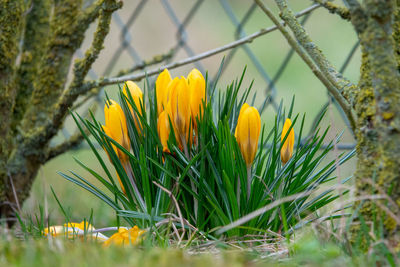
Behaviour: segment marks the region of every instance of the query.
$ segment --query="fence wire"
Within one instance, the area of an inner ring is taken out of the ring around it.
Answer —
[[[196,55],[195,49],[190,46],[188,41],[190,37],[191,33],[188,29],[189,23],[197,16],[201,6],[206,1],[202,0],[189,1],[191,6],[185,11],[175,9],[170,0],[158,0],[163,8],[166,15],[176,29],[175,38],[175,44],[167,55],[153,62],[145,62],[140,54],[135,48],[135,39],[130,32],[130,28],[134,27],[140,16],[149,16],[149,11],[144,8],[151,2],[146,0],[136,0],[133,8],[128,16],[122,16],[119,11],[113,14],[112,23],[118,26],[119,36],[118,46],[112,51],[106,51],[112,54],[111,59],[104,69],[104,73],[97,73],[92,69],[89,73],[89,78],[96,79],[99,77],[108,77],[113,72],[117,70],[118,62],[121,60],[131,62],[130,70],[144,70],[152,64],[167,64],[175,61],[177,54],[183,52],[188,57],[192,57]],[[276,73],[272,75],[264,68],[259,58],[249,45],[245,43],[232,49],[226,54],[222,72],[223,73],[228,69],[233,60],[237,55],[238,50],[242,50],[248,58],[262,78],[265,83],[265,87],[264,92],[266,99],[259,108],[260,113],[270,106],[276,111],[279,107],[279,103],[276,98],[278,89],[276,85],[292,59],[295,52],[291,48],[283,58]],[[254,15],[258,7],[255,3],[249,2],[248,6],[241,17],[236,14],[231,2],[227,0],[218,0],[213,3],[220,6],[224,12],[216,21],[226,20],[234,26],[232,33],[233,39],[237,40],[246,36],[245,27]],[[345,72],[359,46],[358,42],[353,45],[348,53],[346,59],[340,69],[341,74]],[[348,125],[346,117],[334,99],[328,94],[328,101],[321,106],[321,110],[327,107],[331,104],[335,106],[341,115],[344,122]],[[202,61],[197,61],[192,64],[203,73],[205,73],[205,68]],[[102,89],[94,98],[94,101],[101,105],[103,100]],[[351,149],[356,146],[352,144],[337,144],[337,149]],[[300,22],[304,25],[313,14],[312,11],[301,18]],[[219,73],[209,73],[209,80],[214,81]],[[70,137],[71,133],[65,128],[62,133],[66,139]],[[76,56],[80,57],[84,56],[82,50],[78,50]]]

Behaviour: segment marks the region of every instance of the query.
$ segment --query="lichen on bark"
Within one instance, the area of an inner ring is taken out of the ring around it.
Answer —
[[[39,64],[40,74],[33,82],[34,88],[31,96],[29,100],[29,104],[21,124],[22,129],[28,131],[42,125],[46,122],[49,113],[54,108],[54,104],[64,88],[70,66],[74,52],[82,43],[84,36],[84,30],[77,30],[81,27],[87,27],[87,25],[79,25],[79,17],[81,8],[82,0],[67,0],[65,1],[56,1],[54,8],[54,13],[51,20],[50,27],[50,34],[46,41],[46,46],[44,54]]]
[[[357,194],[362,195],[370,195],[376,193],[379,188],[396,203],[398,207],[388,207],[392,209],[398,209],[400,201],[400,159],[399,155],[400,147],[400,75],[398,67],[398,53],[399,49],[398,34],[398,17],[399,6],[393,1],[380,1],[377,5],[377,1],[366,0],[363,6],[355,4],[351,5],[352,22],[359,36],[363,54],[362,56],[361,75],[359,86],[360,90],[357,95],[355,108],[358,116],[357,147],[358,157],[356,176]],[[399,235],[395,234],[399,226],[380,206],[389,205],[382,200],[362,202],[360,213],[366,221],[374,221],[374,218],[382,218],[386,235],[391,240],[396,242],[400,241]],[[364,181],[368,179],[375,181],[374,187]]]
[[[10,135],[9,127],[11,120],[11,114],[15,99],[16,91],[14,79],[15,75],[15,66],[18,53],[18,44],[21,34],[21,30],[23,22],[23,14],[25,6],[23,0],[6,1],[0,1],[0,204],[7,200],[6,199],[5,193],[7,189],[7,168],[6,164],[9,153],[10,145]],[[0,205],[0,213],[3,206],[4,205]]]
[[[15,132],[17,126],[22,118],[29,103],[30,97],[33,90],[33,83],[36,77],[38,77],[39,63],[44,53],[49,32],[50,18],[52,5],[50,0],[32,0],[31,7],[26,17],[25,27],[21,55],[21,62],[19,68],[18,66],[16,81],[17,94],[15,104],[12,125],[12,130]]]
[[[0,0],[0,127],[0,185],[0,218],[6,219],[11,225],[15,220],[9,218],[15,216],[16,198],[22,203],[29,195],[30,189],[39,168],[49,159],[65,151],[70,147],[76,145],[82,138],[77,136],[52,150],[49,146],[50,140],[58,131],[62,125],[68,110],[79,95],[73,90],[65,89],[65,85],[75,51],[81,46],[86,31],[92,22],[100,17],[94,40],[84,59],[76,61],[71,89],[79,88],[82,84],[88,71],[102,49],[104,40],[109,30],[111,14],[122,6],[122,2],[115,0],[98,0],[92,3],[86,9],[82,10],[82,0],[67,0],[63,1],[41,0],[30,0],[30,7],[24,14],[24,0]],[[71,92],[75,97],[61,111],[58,104],[61,100],[61,95],[71,96]],[[24,28],[20,57],[20,64],[16,64],[21,33]],[[56,113],[60,115],[57,122],[52,115]],[[7,142],[7,138],[12,132],[12,142]],[[13,104],[16,99],[16,107],[13,111]],[[10,180],[13,180],[13,189]]]

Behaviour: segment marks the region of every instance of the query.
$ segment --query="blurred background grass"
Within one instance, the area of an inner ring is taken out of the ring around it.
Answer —
[[[30,197],[23,207],[23,213],[28,214],[38,213],[39,204],[43,206],[53,223],[62,223],[64,219],[50,189],[52,187],[65,208],[69,209],[72,220],[80,221],[89,217],[92,209],[94,214],[94,224],[98,227],[107,226],[115,224],[115,214],[112,209],[85,190],[63,179],[57,172],[76,171],[94,183],[98,184],[73,161],[73,157],[77,157],[86,164],[101,173],[100,166],[89,149],[84,146],[76,150],[71,151],[54,159],[41,168],[35,181]],[[135,23],[127,30],[132,37],[129,43],[143,59],[148,60],[154,56],[168,52],[177,42],[177,29],[166,12],[166,6],[160,1],[150,0],[145,3]],[[283,100],[284,105],[289,105],[293,95],[296,95],[295,113],[306,114],[306,130],[310,126],[314,117],[322,106],[328,99],[325,88],[298,56],[294,55],[281,77],[276,84],[277,92],[275,98],[278,103]],[[230,21],[221,4],[223,1],[206,1],[202,2],[191,21],[185,29],[187,33],[187,43],[196,54],[218,47],[233,41],[236,28]],[[313,40],[337,69],[344,63],[349,52],[358,39],[350,23],[342,20],[338,16],[330,14],[323,8],[317,8],[304,26]],[[276,31],[256,39],[248,45],[260,61],[265,71],[272,77],[277,71],[281,63],[289,50],[289,46],[279,32]],[[260,106],[266,96],[265,91],[267,85],[243,49],[239,48],[220,79],[218,88],[224,90],[229,83],[240,75],[245,65],[247,70],[244,82],[246,88],[254,78],[253,92],[257,91],[256,106]],[[111,31],[105,42],[105,47],[92,70],[100,75],[113,58],[114,51],[119,48],[121,30],[114,17],[111,27]],[[327,140],[331,140],[340,132],[344,131],[343,142],[354,142],[345,124],[334,106],[330,106],[322,125],[331,127]],[[272,22],[258,8],[243,28],[248,35],[262,28],[272,26]],[[194,0],[172,0],[168,2],[176,13],[178,18],[182,20],[194,4]],[[352,82],[357,83],[359,76],[360,53],[358,49],[344,74]],[[201,62],[212,78],[218,69],[225,52],[206,59]],[[241,20],[253,1],[231,0],[227,1],[235,14]],[[116,75],[120,69],[131,68],[134,62],[125,50],[115,64],[111,74]],[[124,1],[124,7],[117,13],[125,24],[140,1],[134,1]],[[345,178],[353,173],[355,166],[354,159],[339,169],[336,173],[340,178]],[[289,3],[296,12],[312,5],[312,0],[293,0]],[[275,115],[274,110],[270,105],[261,116],[266,126],[271,125]],[[186,75],[195,66],[191,64],[171,71],[172,75],[179,76]],[[95,27],[93,24],[88,32],[82,50],[89,47]],[[104,89],[110,96],[115,98],[119,86],[109,86]],[[182,48],[171,61],[189,57]],[[74,132],[76,128],[72,120],[68,119],[65,126],[70,132]],[[99,120],[103,120],[103,105],[100,103],[96,115]],[[265,1],[272,10],[277,11],[272,0]],[[60,134],[54,142],[60,142],[64,138]],[[331,158],[335,158],[340,151],[333,151]],[[144,88],[144,82],[140,81],[139,86]],[[77,112],[84,113],[85,106]],[[150,80],[155,81],[153,76]]]

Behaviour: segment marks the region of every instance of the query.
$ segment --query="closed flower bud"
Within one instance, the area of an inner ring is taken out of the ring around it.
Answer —
[[[243,157],[246,163],[247,167],[251,166],[256,154],[258,146],[258,141],[261,128],[261,121],[259,113],[256,108],[252,107],[245,103],[242,107],[239,115],[238,120],[237,126],[235,132],[235,136],[237,140],[240,149]]]
[[[293,155],[293,151],[295,139],[295,136],[293,128],[292,128],[289,133],[281,149],[281,160],[283,164],[286,164],[292,156]],[[287,135],[288,131],[292,124],[291,119],[287,118],[284,124],[281,136],[281,143],[282,143],[286,135]]]
[[[127,81],[124,85],[123,90],[124,95],[129,99],[129,97],[127,91],[128,89],[133,100],[140,115],[143,115],[143,110],[145,110],[145,106],[143,100],[143,93],[141,89],[139,88],[137,84],[131,81]],[[139,117],[134,114],[133,109],[132,107],[129,107],[135,122],[135,126],[139,133],[140,131],[141,133],[141,126],[142,128],[140,121],[138,122]]]
[[[189,132],[191,120],[190,101],[190,94],[188,84],[185,78],[183,76],[182,79],[176,78],[170,83],[171,88],[170,99],[171,118],[174,128],[175,136],[180,146],[184,146],[188,141],[191,141],[191,135]]]
[[[105,120],[105,126],[107,130],[109,136],[117,142],[127,150],[130,150],[130,142],[127,129],[126,120],[125,116],[122,109],[119,104],[112,100],[109,100],[107,104],[106,104],[104,108]],[[127,156],[121,151],[119,149],[117,154],[121,161],[127,161]]]
[[[161,112],[158,118],[157,126],[159,137],[163,146],[163,151],[165,152],[169,152],[168,145],[167,143],[169,138],[170,130],[170,123],[168,114],[166,110],[165,110]]]
[[[171,76],[168,70],[166,68],[164,71],[160,73],[157,79],[155,84],[156,86],[156,91],[157,107],[158,115],[160,115],[163,110],[165,110],[168,100],[170,87],[168,86],[172,80]]]
[[[194,69],[189,73],[188,78],[187,76],[190,92],[190,105],[192,116],[192,120],[195,127],[197,130],[196,123],[196,118],[200,119],[202,115],[203,109],[203,100],[205,103],[206,99],[206,95],[205,86],[206,88],[205,80],[201,72],[196,69]]]

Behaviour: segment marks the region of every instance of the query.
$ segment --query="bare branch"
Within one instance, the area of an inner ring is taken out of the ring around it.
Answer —
[[[350,12],[346,7],[340,6],[337,5],[328,0],[312,0],[316,3],[319,4],[325,8],[331,13],[339,15],[342,19],[350,21],[351,17]]]
[[[152,58],[148,60],[145,60],[136,65],[135,65],[131,68],[124,70],[120,70],[117,75],[117,77],[119,76],[123,76],[136,71],[138,70],[142,70],[147,67],[161,63],[172,58],[174,55],[176,51],[175,49],[170,49],[167,53],[159,55],[157,55]]]
[[[274,31],[278,29],[277,25],[262,29],[259,31],[247,36],[225,45],[199,54],[182,60],[171,63],[149,71],[137,74],[127,75],[118,77],[106,78],[102,78],[96,81],[87,81],[80,89],[82,95],[93,88],[114,84],[125,82],[127,80],[138,81],[148,76],[152,76],[158,74],[162,71],[167,68],[172,69],[195,62],[215,55],[237,47],[246,43],[250,43],[257,38],[266,34]],[[318,5],[314,5],[296,14],[296,17],[300,17],[305,15],[311,12],[320,6]],[[282,26],[285,23],[281,22]]]
[[[307,54],[294,38],[290,34],[270,10],[270,9],[265,6],[260,0],[254,0],[260,7],[263,11],[274,23],[279,29],[290,45],[309,67],[320,81],[321,81],[332,95],[338,102],[343,110],[346,114],[349,120],[353,134],[355,131],[355,120],[353,116],[351,107],[349,104],[336,87],[332,85],[332,84],[325,76],[318,67]]]
[[[79,23],[82,23],[88,25],[94,22],[99,16],[101,12],[102,6],[104,2],[104,0],[98,0],[84,10]]]
[[[330,82],[334,86],[341,92],[348,102],[352,104],[354,100],[354,94],[359,88],[341,75],[323,54],[316,44],[312,41],[310,37],[303,27],[294,16],[292,11],[288,5],[286,0],[275,0],[280,11],[280,16],[287,24],[291,30],[298,41],[306,51]]]
[[[47,157],[45,158],[45,162],[46,162],[64,153],[69,150],[77,147],[81,144],[84,139],[82,134],[79,132],[77,132],[68,139],[60,144],[49,149],[47,153]]]
[[[74,65],[74,77],[68,89],[64,90],[58,101],[50,118],[47,122],[43,129],[40,129],[29,138],[29,144],[33,146],[42,145],[47,142],[56,134],[63,123],[65,117],[68,112],[68,110],[81,93],[79,89],[82,85],[83,81],[91,67],[93,63],[97,58],[100,52],[103,48],[104,41],[109,31],[112,13],[116,10],[122,7],[122,2],[118,2],[115,0],[106,0],[102,6],[102,10],[94,37],[90,48],[86,52],[84,58],[76,61]]]
[[[367,25],[367,18],[364,9],[362,8],[360,3],[356,0],[344,0],[344,1],[349,7],[349,8],[351,15],[351,20],[355,28],[358,33],[362,33],[365,29]]]
[[[121,76],[134,72],[138,70],[142,70],[147,67],[150,66],[155,65],[164,61],[171,59],[174,55],[176,50],[172,49],[171,50],[164,54],[154,56],[154,57],[149,60],[145,60],[138,64],[128,69],[124,70],[120,70],[116,77]],[[103,87],[92,88],[89,92],[88,91],[84,98],[79,100],[79,102],[75,103],[73,107],[70,109],[75,110],[83,105],[89,100],[93,97],[97,96],[100,92],[102,88]]]

